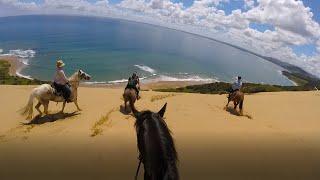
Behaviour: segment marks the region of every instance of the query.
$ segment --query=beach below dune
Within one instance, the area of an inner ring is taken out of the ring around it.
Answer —
[[[12,76],[17,76],[17,72],[18,72],[24,67],[23,63],[18,60],[18,57],[14,56],[4,56],[0,54],[0,60],[3,60],[8,62],[9,64],[10,62],[9,75]]]
[[[149,91],[141,91],[142,100],[137,101],[136,106],[138,110],[150,109],[157,112],[167,101],[168,105],[165,119],[174,137],[179,157],[179,168],[181,179],[312,179],[320,179],[319,169],[320,165],[319,107],[320,93],[315,91],[299,92],[260,93],[245,96],[244,107],[244,116],[239,116],[232,108],[224,109],[226,102],[226,95],[214,95],[175,93],[164,93]],[[50,103],[49,107],[50,115],[35,120],[29,125],[23,125],[24,119],[16,112],[26,104],[30,93],[34,86],[0,86],[0,99],[1,103],[0,114],[0,179],[133,179],[138,162],[137,157],[136,136],[134,128],[134,119],[131,115],[123,114],[120,107],[123,103],[121,97],[124,89],[119,89],[83,87],[79,87],[79,104],[83,111],[77,113],[74,104],[67,104],[64,115],[57,113],[60,109],[62,104]],[[142,179],[143,167],[139,177]]]

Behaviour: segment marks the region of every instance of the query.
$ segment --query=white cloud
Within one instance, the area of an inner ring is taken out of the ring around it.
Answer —
[[[312,18],[313,14],[309,8],[304,6],[302,1],[290,0],[258,0],[258,6],[250,10],[246,13],[247,19],[253,22],[272,24],[272,25],[284,30],[286,30],[303,36],[312,37],[320,37],[320,29],[319,24],[315,22]]]
[[[244,7],[245,9],[249,9],[254,7],[254,0],[244,0]]]
[[[34,2],[23,2],[16,0],[0,0],[0,5],[6,6],[5,5],[11,6],[22,9],[29,10],[34,10],[38,8],[38,5]]]
[[[182,30],[195,32],[247,48],[263,55],[271,56],[293,64],[298,65],[308,71],[320,76],[320,24],[313,20],[313,14],[310,8],[304,6],[303,2],[299,0],[243,0],[246,11],[236,10],[227,15],[223,10],[219,9],[219,4],[229,2],[229,0],[197,0],[189,7],[184,7],[182,3],[176,3],[169,0],[124,0],[114,6],[107,1],[101,0],[94,2],[89,2],[86,0],[46,0],[41,4],[38,5],[32,2],[21,2],[17,0],[0,0],[0,12],[1,6],[14,7],[19,10],[28,10],[35,13],[56,14],[74,14],[115,17],[139,21],[171,27]],[[299,46],[302,45],[314,45],[319,53],[313,56],[297,55],[292,50],[291,46]],[[263,32],[250,28],[249,23],[267,24],[274,27],[274,30],[266,30]]]
[[[319,53],[320,53],[320,39],[319,39],[316,44],[316,48]]]

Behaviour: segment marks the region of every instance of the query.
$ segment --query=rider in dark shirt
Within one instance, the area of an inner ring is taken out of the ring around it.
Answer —
[[[140,87],[139,77],[135,74],[137,73],[133,73],[133,74],[130,78],[129,76],[128,83],[125,89],[126,89],[130,88],[135,90],[137,94],[137,99],[140,99],[139,93]]]

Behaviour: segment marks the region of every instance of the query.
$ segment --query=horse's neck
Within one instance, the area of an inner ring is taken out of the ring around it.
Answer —
[[[71,85],[71,89],[73,90],[77,90],[78,86],[79,88],[79,83],[80,81],[78,77],[77,73],[74,73],[69,79],[69,81]]]

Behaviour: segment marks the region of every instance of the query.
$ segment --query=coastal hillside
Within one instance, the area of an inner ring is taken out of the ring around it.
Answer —
[[[319,107],[320,95],[318,91],[297,92],[259,93],[245,96],[243,116],[239,116],[238,112],[233,110],[232,104],[225,110],[226,95],[216,95],[181,93],[165,93],[149,91],[141,92],[142,99],[135,103],[139,111],[147,109],[157,112],[166,102],[168,103],[165,120],[171,130],[176,144],[179,157],[179,169],[182,180],[195,180],[193,179],[210,180],[214,179],[225,180],[237,179],[282,180],[303,179],[314,180],[319,179],[320,175],[318,169],[320,160],[319,129]],[[80,87],[78,102],[83,111],[77,112],[73,103],[67,104],[65,113],[59,113],[62,104],[50,103],[49,108],[50,115],[36,118],[27,124],[17,111],[26,104],[31,91],[36,86],[11,86],[1,85],[0,90],[0,100],[6,104],[0,110],[0,179],[68,179],[133,179],[138,163],[137,145],[134,124],[135,119],[132,115],[123,113],[121,106],[123,89],[112,89],[88,87]],[[142,169],[139,179],[144,178]]]
[[[35,85],[45,83],[47,82],[35,79],[28,79],[14,75],[12,74],[15,74],[15,69],[11,66],[13,65],[9,63],[8,60],[1,59],[1,56],[0,59],[0,85],[4,85],[2,84],[9,85]],[[10,73],[10,71],[14,72],[12,73]],[[14,70],[10,70],[11,69],[12,69]]]

